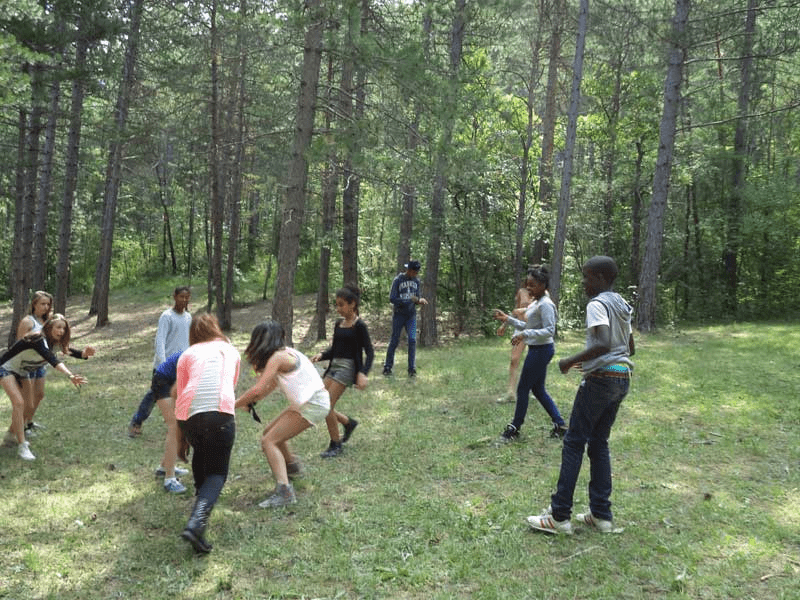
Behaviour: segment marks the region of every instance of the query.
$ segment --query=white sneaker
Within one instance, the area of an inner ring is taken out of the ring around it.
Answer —
[[[557,534],[564,534],[571,535],[573,532],[571,523],[568,519],[563,521],[556,521],[547,510],[542,515],[536,516],[530,516],[526,519],[529,526],[537,530]]]
[[[179,494],[185,492],[187,488],[176,478],[174,477],[165,479],[164,484],[164,488],[166,492]]]
[[[23,460],[32,461],[36,459],[35,455],[31,451],[29,446],[29,442],[26,441],[18,445],[18,454]]]
[[[601,533],[613,533],[614,529],[613,522],[609,520],[605,520],[597,518],[590,512],[576,514],[575,519],[579,522],[589,526]]]
[[[190,472],[187,469],[176,466],[174,469],[175,476],[181,476],[186,475]],[[166,474],[165,468],[163,466],[159,466],[155,471],[155,475],[159,477],[164,477]]]

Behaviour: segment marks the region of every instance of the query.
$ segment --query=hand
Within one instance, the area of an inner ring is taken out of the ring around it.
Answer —
[[[426,305],[428,304],[427,300],[423,298],[419,298],[418,300],[418,304],[422,305]]]
[[[497,335],[500,336],[506,335],[505,334],[506,330],[506,326],[505,323],[499,327],[497,331]]]
[[[567,373],[573,365],[569,360],[570,359],[561,359],[558,363],[559,370],[560,370],[562,374],[567,374]]]
[[[87,384],[88,380],[83,376],[76,374],[71,374],[69,377],[71,381],[76,388],[80,388],[81,384]]]
[[[523,336],[520,334],[515,334],[511,339],[511,344],[515,346],[523,341]]]
[[[494,318],[498,320],[502,321],[505,323],[508,318],[508,315],[501,310],[499,309],[494,309]]]
[[[83,357],[81,358],[87,359],[92,356],[96,354],[96,350],[95,348],[91,346],[87,346],[82,352],[81,356]]]
[[[315,355],[310,359],[312,363],[315,363],[321,360],[321,353],[319,353]]]
[[[367,387],[368,381],[367,377],[364,373],[360,372],[356,375],[355,385],[356,389],[363,390]]]

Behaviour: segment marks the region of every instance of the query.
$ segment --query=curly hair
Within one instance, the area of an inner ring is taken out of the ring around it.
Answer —
[[[262,372],[269,360],[275,352],[281,349],[285,346],[285,333],[283,327],[279,322],[272,320],[267,320],[256,326],[252,331],[250,341],[244,352],[245,356],[248,360],[256,372]]]
[[[359,313],[359,308],[361,292],[357,286],[353,284],[346,284],[336,292],[335,297],[340,298],[349,304],[354,303],[354,310],[357,316]]]
[[[545,285],[545,289],[549,289],[549,279],[550,275],[549,270],[546,266],[542,265],[532,265],[528,270],[527,277]]]

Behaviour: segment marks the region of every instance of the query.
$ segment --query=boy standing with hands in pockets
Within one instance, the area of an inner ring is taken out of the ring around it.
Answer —
[[[585,448],[590,461],[591,475],[589,485],[589,512],[575,515],[578,521],[603,533],[610,533],[614,530],[610,498],[612,487],[611,468],[608,439],[620,405],[628,392],[633,364],[629,357],[635,353],[631,322],[633,310],[621,296],[611,289],[619,271],[615,261],[608,256],[595,256],[587,261],[582,268],[584,290],[589,298],[586,319],[587,332],[585,349],[572,356],[559,360],[559,370],[565,374],[573,367],[581,370],[583,376],[575,398],[567,432],[563,441],[561,467],[556,491],[551,497],[551,505],[541,516],[528,516],[527,521],[533,529],[558,534],[572,534],[570,518],[573,504],[573,497]]]

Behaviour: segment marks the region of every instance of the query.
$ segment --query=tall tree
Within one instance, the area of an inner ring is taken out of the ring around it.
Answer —
[[[293,295],[297,262],[300,251],[300,234],[305,212],[308,159],[306,154],[311,144],[322,50],[322,35],[325,22],[320,0],[308,0],[305,5],[308,24],[305,36],[302,70],[288,178],[281,218],[276,285],[271,317],[282,324],[285,330],[287,344],[293,345]]]
[[[648,217],[648,223],[642,268],[639,280],[639,301],[636,323],[638,329],[648,332],[656,328],[657,314],[657,284],[663,244],[664,218],[670,186],[670,178],[676,129],[680,100],[680,92],[685,55],[685,38],[691,0],[676,0],[672,28],[671,46],[664,89],[664,107],[661,121],[659,145]]]
[[[581,0],[578,18],[578,27],[575,54],[573,65],[573,73],[564,156],[564,164],[562,174],[557,220],[553,242],[552,276],[550,282],[550,292],[553,300],[558,306],[564,261],[566,237],[566,227],[571,201],[572,170],[579,108],[583,73],[583,62],[589,10],[588,0]]]

